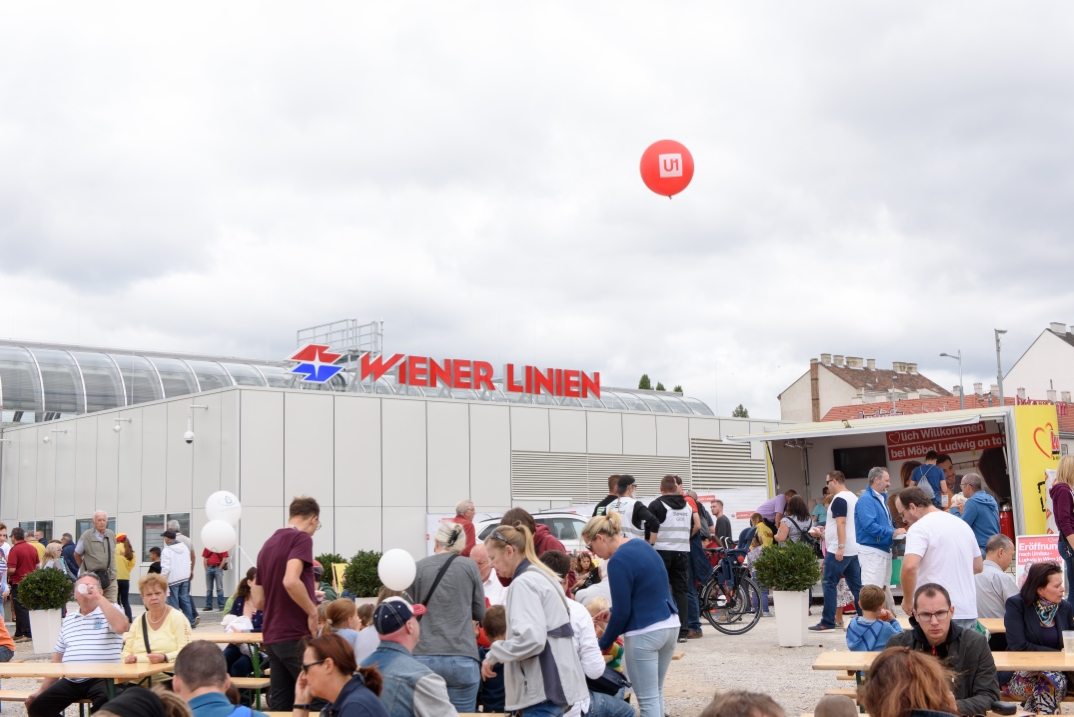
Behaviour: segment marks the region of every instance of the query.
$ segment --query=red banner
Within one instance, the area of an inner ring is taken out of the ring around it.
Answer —
[[[906,445],[888,446],[888,457],[889,461],[913,459],[923,459],[929,450],[933,450],[940,454],[954,454],[1003,447],[1005,443],[1004,437],[999,433],[952,439],[942,439],[928,442]]]

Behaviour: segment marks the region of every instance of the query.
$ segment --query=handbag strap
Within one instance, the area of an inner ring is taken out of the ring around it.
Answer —
[[[438,572],[430,589],[421,604],[428,607],[430,600],[451,563],[459,556],[457,553],[453,553],[445,562],[444,564]]]
[[[148,612],[143,613],[141,620],[143,635],[143,639],[147,655],[151,654],[150,642],[148,636],[148,622],[147,618]]]

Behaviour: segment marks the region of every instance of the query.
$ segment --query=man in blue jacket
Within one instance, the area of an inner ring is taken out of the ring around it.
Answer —
[[[895,529],[888,505],[886,491],[890,485],[890,478],[886,467],[873,467],[868,474],[869,486],[857,502],[854,511],[855,524],[859,549],[858,557],[861,570],[861,585],[875,585],[885,592],[885,608],[894,613],[894,602],[890,590],[892,563],[891,548],[894,537],[906,533],[905,529]]]
[[[951,512],[962,518],[972,529],[983,556],[986,554],[985,546],[990,538],[1000,532],[998,504],[994,498],[983,490],[983,478],[974,472],[963,476],[961,484],[963,494],[967,499],[959,516],[958,508],[952,508]]]

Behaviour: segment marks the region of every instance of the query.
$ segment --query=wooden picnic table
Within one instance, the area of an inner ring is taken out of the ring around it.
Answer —
[[[1039,652],[992,652],[997,671],[1074,671],[1074,653],[1067,653],[1059,651],[1043,651]],[[832,651],[821,653],[813,664],[813,670],[833,670],[862,671],[867,670],[873,659],[881,653],[877,652]]]
[[[263,634],[259,632],[232,632],[215,631],[211,632],[192,632],[192,640],[203,640],[219,644],[232,644],[236,645],[245,644],[254,646],[250,655],[255,677],[262,677],[259,651],[260,645],[263,640]]]
[[[139,682],[155,675],[174,669],[174,663],[135,663],[131,664],[117,663],[83,663],[25,662],[21,663],[0,663],[0,679],[9,678],[58,678],[67,677],[77,679],[105,679],[109,699],[115,698],[115,682]]]
[[[1005,633],[1005,627],[1003,618],[980,618],[979,621],[990,633],[995,634]],[[911,625],[908,617],[901,617],[897,620],[904,630],[911,630]]]

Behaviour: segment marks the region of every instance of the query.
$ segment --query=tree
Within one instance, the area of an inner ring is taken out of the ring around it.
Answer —
[[[748,418],[749,416],[748,410],[740,403],[732,412],[732,417],[743,418]]]
[[[643,374],[639,382],[638,388],[644,390],[651,390],[651,383],[649,378],[647,374]]]
[[[676,385],[673,389],[673,391],[682,394],[683,390],[681,385]]]
[[[655,390],[660,391],[664,391],[666,390],[662,383],[661,382],[657,382]]]

